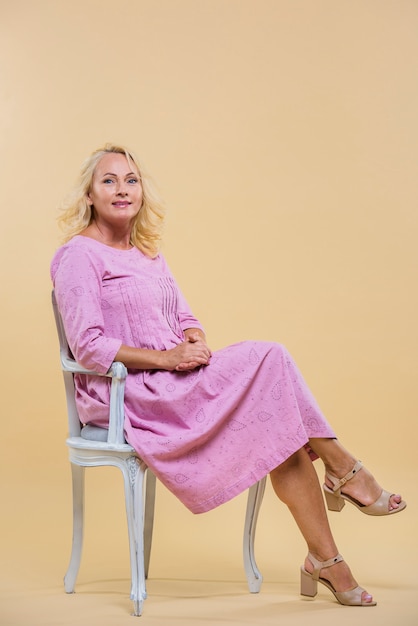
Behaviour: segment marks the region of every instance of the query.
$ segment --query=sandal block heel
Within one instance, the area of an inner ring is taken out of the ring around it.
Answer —
[[[340,512],[345,505],[345,500],[340,496],[331,491],[325,484],[323,489],[328,510],[331,511]]]
[[[313,579],[311,575],[306,572],[302,567],[301,569],[300,590],[300,594],[304,596],[310,597],[314,598],[317,594],[317,581]]]

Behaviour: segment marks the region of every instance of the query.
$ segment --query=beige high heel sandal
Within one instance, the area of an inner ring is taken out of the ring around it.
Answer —
[[[340,480],[327,472],[326,476],[333,486],[331,490],[325,483],[323,486],[327,506],[329,511],[341,511],[344,506],[346,501],[354,505],[364,514],[375,516],[383,516],[398,513],[406,508],[406,501],[401,501],[398,508],[389,510],[389,501],[392,494],[386,490],[382,490],[381,494],[375,502],[367,506],[362,504],[355,499],[341,492],[341,488],[344,484],[355,476],[363,467],[361,461],[357,461],[352,470]]]
[[[321,569],[329,567],[344,560],[340,553],[335,557],[324,562],[319,561],[308,552],[308,558],[314,566],[313,572],[309,573],[301,566],[301,584],[300,591],[301,595],[309,597],[315,597],[317,593],[317,583],[319,582],[328,588],[333,594],[340,604],[348,606],[376,606],[376,601],[367,602],[362,599],[362,594],[366,591],[359,586],[347,591],[337,592],[329,581],[319,576]]]

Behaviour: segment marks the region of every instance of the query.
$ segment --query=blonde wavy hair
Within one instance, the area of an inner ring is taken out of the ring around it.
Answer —
[[[163,224],[165,211],[161,200],[156,192],[152,181],[150,177],[139,164],[137,158],[126,147],[109,143],[94,152],[83,163],[78,180],[62,206],[58,222],[64,234],[64,242],[81,233],[94,219],[94,211],[86,199],[90,190],[95,170],[99,162],[105,154],[110,153],[122,154],[126,156],[129,164],[133,164],[138,171],[142,187],[143,197],[142,205],[134,223],[131,234],[131,244],[137,247],[147,256],[154,257],[158,254],[161,242]]]

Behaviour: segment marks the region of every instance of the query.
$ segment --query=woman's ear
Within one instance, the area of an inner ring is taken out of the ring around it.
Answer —
[[[86,200],[89,206],[92,206],[93,204],[93,202],[90,196],[90,193],[86,193]]]

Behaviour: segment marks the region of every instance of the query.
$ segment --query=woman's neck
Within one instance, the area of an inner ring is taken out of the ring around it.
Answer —
[[[123,231],[119,232],[102,224],[100,225],[94,220],[85,230],[82,234],[92,238],[106,245],[117,249],[126,250],[130,249],[134,246],[131,241],[131,231]]]

